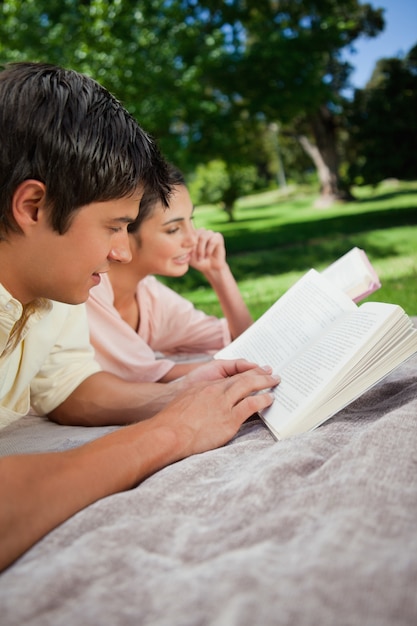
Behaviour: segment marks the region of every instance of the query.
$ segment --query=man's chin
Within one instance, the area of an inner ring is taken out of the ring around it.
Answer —
[[[54,301],[63,303],[64,304],[72,305],[77,306],[75,305],[85,304],[88,298],[88,295],[87,297],[81,298],[62,298],[64,297],[57,298],[53,298]]]

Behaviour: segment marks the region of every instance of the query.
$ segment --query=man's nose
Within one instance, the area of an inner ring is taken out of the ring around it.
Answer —
[[[132,255],[129,243],[129,238],[127,233],[125,233],[123,238],[120,239],[111,249],[108,256],[108,259],[115,262],[124,263],[129,263],[132,259]]]

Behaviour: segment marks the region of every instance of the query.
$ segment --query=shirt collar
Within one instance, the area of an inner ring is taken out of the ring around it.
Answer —
[[[24,306],[7,291],[4,286],[0,283],[0,356],[8,344],[11,333],[20,319],[21,323],[18,331],[18,335],[12,345],[14,345],[23,339],[31,326],[42,318],[51,310],[53,305],[51,301],[45,298],[38,298]]]

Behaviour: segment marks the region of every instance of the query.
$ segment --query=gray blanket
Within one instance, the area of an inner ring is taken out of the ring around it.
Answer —
[[[306,434],[277,443],[259,419],[249,420],[231,443],[220,449],[186,459],[157,473],[133,490],[101,500],[57,527],[0,576],[0,624],[5,626],[29,624],[36,626],[61,625],[244,626],[292,625],[299,626],[415,626],[417,622],[417,360],[416,356],[324,425]],[[10,452],[68,448],[109,430],[57,426],[41,418],[28,416],[3,431],[0,440],[0,455]]]

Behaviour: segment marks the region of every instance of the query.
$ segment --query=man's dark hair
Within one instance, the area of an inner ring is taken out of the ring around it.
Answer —
[[[52,228],[62,234],[67,230],[74,212],[82,206],[95,202],[102,202],[129,196],[142,188],[154,194],[167,206],[170,189],[166,162],[152,138],[145,132],[115,97],[93,79],[74,71],[47,64],[25,62],[9,64],[0,73],[0,240],[10,231],[20,232],[12,214],[12,197],[19,184],[28,179],[39,180],[45,184],[47,205],[50,209],[50,221]]]

